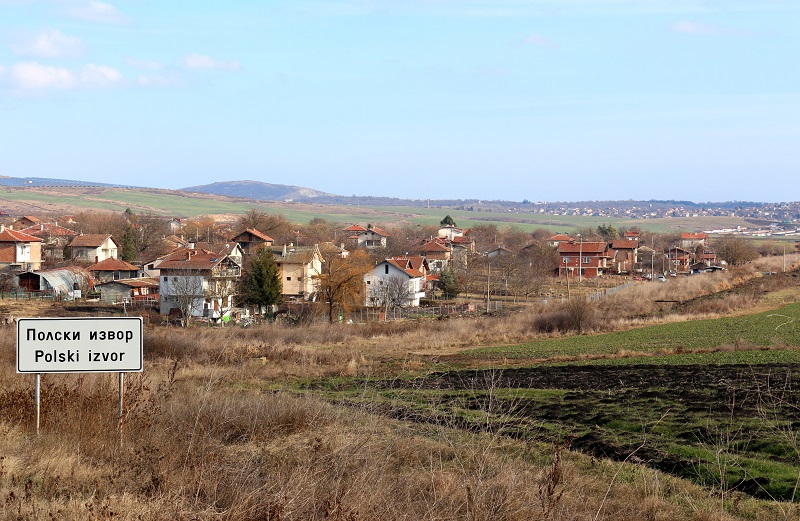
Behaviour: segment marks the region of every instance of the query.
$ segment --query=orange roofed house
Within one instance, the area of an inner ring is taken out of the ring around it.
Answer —
[[[608,269],[609,249],[608,243],[604,242],[576,242],[561,242],[558,247],[558,251],[560,263],[559,268],[559,275],[566,275],[577,278],[581,277],[592,278],[604,275]]]
[[[75,237],[67,246],[70,251],[70,256],[73,260],[91,263],[93,264],[111,258],[117,258],[118,246],[110,234],[82,234]]]
[[[0,269],[9,269],[15,271],[29,271],[41,269],[41,239],[37,237],[21,232],[12,230],[0,225]]]
[[[221,318],[232,309],[235,284],[241,273],[241,267],[227,255],[204,249],[183,248],[165,257],[159,265],[160,277],[159,291],[160,295],[160,313],[168,316],[171,310],[177,308],[187,316],[204,317],[215,320]]]
[[[395,257],[386,259],[364,275],[364,280],[366,287],[366,305],[382,307],[419,307],[421,298],[425,296],[426,275],[428,270],[427,261],[421,257]]]
[[[382,230],[369,224],[366,228],[355,224],[343,230],[350,234],[349,239],[354,246],[360,248],[381,248],[386,247],[388,234]]]

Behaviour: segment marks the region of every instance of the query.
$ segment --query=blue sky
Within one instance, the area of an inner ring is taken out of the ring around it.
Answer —
[[[344,195],[380,195],[417,198],[464,198],[551,201],[626,199],[676,199],[697,201],[797,201],[800,170],[800,2],[794,0],[322,0],[204,2],[178,0],[0,0],[0,176],[65,178],[170,188],[241,179],[304,186]]]

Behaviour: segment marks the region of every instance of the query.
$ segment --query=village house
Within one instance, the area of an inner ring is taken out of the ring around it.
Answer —
[[[625,274],[633,271],[637,256],[638,241],[634,240],[623,239],[609,242],[609,254],[611,258],[612,266],[613,271],[618,274]]]
[[[133,304],[141,302],[154,303],[159,302],[159,292],[160,282],[158,278],[144,277],[139,278],[119,279],[95,284],[95,289],[100,292],[100,300],[105,303],[112,304]]]
[[[557,234],[546,239],[546,241],[551,247],[558,248],[561,243],[573,242],[574,240],[573,238],[567,235],[563,234]]]
[[[42,260],[59,261],[64,259],[64,246],[69,243],[72,238],[78,235],[78,233],[55,223],[41,223],[19,230],[22,232],[42,239]]]
[[[446,239],[449,241],[453,241],[457,237],[462,237],[465,235],[465,231],[453,225],[446,225],[439,228],[437,234],[438,238]]]
[[[4,226],[0,225],[0,269],[7,269],[13,271],[31,271],[40,269],[41,265],[41,239],[37,237],[21,232],[12,230]]]
[[[699,246],[706,246],[709,238],[708,234],[701,232],[696,233],[681,233],[679,248],[689,251],[694,251]]]
[[[138,267],[120,259],[109,258],[88,267],[88,270],[92,275],[95,282],[106,282],[114,280],[137,278],[141,275],[141,271]]]
[[[23,216],[11,223],[10,227],[14,229],[21,230],[25,228],[40,224],[41,222],[37,217],[33,216]]]
[[[586,278],[595,278],[604,275],[608,269],[609,251],[608,243],[604,242],[561,242],[558,247],[559,261],[559,274],[577,279]]]
[[[678,272],[689,270],[689,265],[694,262],[694,257],[693,252],[679,247],[673,247],[668,249],[667,256],[669,262],[670,270]]]
[[[271,249],[277,266],[279,270],[283,289],[282,293],[286,298],[309,300],[317,293],[317,280],[322,272],[322,255],[317,245],[304,247],[296,246],[290,244],[277,248],[273,246]]]
[[[447,268],[452,258],[452,248],[446,244],[446,240],[440,239],[436,239],[428,241],[423,241],[421,245],[416,248],[412,252],[426,258],[431,270],[438,273]]]
[[[418,307],[421,299],[425,297],[426,275],[425,271],[427,267],[425,261],[415,262],[413,258],[405,257],[386,258],[363,276],[366,287],[365,298],[365,305],[373,307]]]
[[[236,282],[241,274],[241,267],[229,257],[210,250],[186,248],[172,253],[165,257],[159,264],[160,278],[159,290],[161,314],[168,315],[172,309],[178,309],[195,318],[205,317],[214,320],[220,319],[232,309]]]
[[[231,240],[239,245],[245,255],[252,254],[258,247],[263,246],[268,248],[272,247],[274,240],[267,235],[255,229],[250,228],[243,231],[232,238]]]
[[[374,248],[385,248],[387,244],[387,240],[388,234],[382,230],[368,223],[367,228],[354,224],[343,230],[349,234],[348,239],[354,247],[371,249]]]
[[[70,253],[70,258],[76,261],[91,263],[96,263],[109,258],[117,258],[118,246],[110,234],[82,234],[73,238],[67,247]]]

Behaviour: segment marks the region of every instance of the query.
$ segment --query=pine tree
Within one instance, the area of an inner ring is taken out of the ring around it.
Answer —
[[[438,287],[442,290],[445,299],[455,298],[460,292],[458,285],[458,281],[456,276],[452,269],[446,268],[439,273]]]
[[[279,269],[270,250],[266,248],[259,248],[253,255],[249,266],[241,278],[239,295],[242,303],[264,308],[282,302],[282,286]]]
[[[452,217],[448,214],[440,221],[440,225],[443,226],[456,226],[456,224]]]
[[[137,255],[135,230],[130,226],[126,226],[125,230],[121,239],[121,246],[119,255],[120,259],[129,262],[135,262]]]

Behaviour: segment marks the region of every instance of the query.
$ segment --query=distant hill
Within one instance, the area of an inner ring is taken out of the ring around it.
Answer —
[[[103,183],[74,180],[69,180],[49,178],[27,177],[16,177],[0,176],[0,186],[25,187],[86,187],[90,186],[105,187],[129,187],[128,185],[124,185]]]
[[[300,201],[311,201],[323,197],[336,197],[334,195],[308,188],[290,185],[274,184],[248,180],[236,181],[218,182],[210,184],[183,188],[182,191],[221,195],[269,201],[283,201],[287,200]]]

